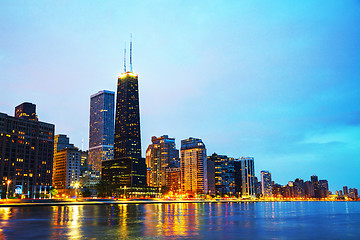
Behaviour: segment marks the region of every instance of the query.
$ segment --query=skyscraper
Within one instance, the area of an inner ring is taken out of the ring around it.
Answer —
[[[105,160],[102,164],[102,179],[117,185],[130,187],[137,186],[146,186],[146,168],[145,159],[141,157],[140,117],[139,108],[138,75],[125,70],[125,72],[119,76],[118,81],[116,103],[115,131],[114,142],[114,160]]]
[[[236,192],[240,194],[241,197],[251,197],[255,196],[255,186],[254,171],[255,173],[254,166],[254,158],[252,157],[239,157],[241,158],[235,160],[234,162],[235,170],[235,178]]]
[[[95,171],[100,172],[101,170],[101,165],[102,161],[107,160],[113,159],[114,155],[114,92],[104,90],[90,96],[90,118],[89,141],[89,154],[88,163]]]
[[[54,152],[53,171],[53,186],[58,190],[59,194],[69,194],[69,189],[74,189],[75,184],[79,182],[80,171],[81,163],[81,152],[74,145],[70,143],[68,136],[63,134],[59,134],[55,136]]]
[[[176,168],[180,167],[180,165],[178,157],[179,153],[175,146],[175,138],[169,138],[168,135],[164,135],[158,138],[154,136],[152,138],[152,144],[149,145],[146,152],[146,164],[149,172],[147,181],[149,186],[158,187],[168,187],[170,190],[170,186],[167,186],[167,174],[167,169],[172,168]],[[173,171],[168,171],[169,172],[175,172]]]
[[[9,181],[9,197],[15,193],[30,198],[34,197],[39,194],[49,190],[52,184],[53,157],[54,145],[54,125],[48,123],[37,121],[35,109],[35,105],[30,103],[24,103],[16,107],[15,115],[18,117],[12,117],[0,112],[0,187],[1,195],[5,198],[6,186],[5,182]],[[25,110],[26,106],[31,106],[31,111]]]
[[[181,184],[182,192],[193,195],[196,194],[208,194],[207,173],[207,160],[206,149],[204,144],[201,139],[191,137],[181,141]]]
[[[227,155],[219,155],[215,153],[208,157],[213,160],[215,165],[215,184],[216,194],[222,196],[225,194],[231,195],[235,193],[234,164],[234,158],[226,156]]]
[[[271,173],[268,171],[261,171],[261,183],[262,195],[265,197],[271,197],[272,195],[272,186]]]

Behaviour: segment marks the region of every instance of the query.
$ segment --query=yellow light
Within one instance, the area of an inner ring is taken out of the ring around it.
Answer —
[[[7,180],[7,184],[10,184],[11,182],[11,180]]]
[[[119,78],[123,78],[127,76],[137,77],[138,75],[134,73],[130,72],[125,72],[127,73],[122,73],[119,77]]]

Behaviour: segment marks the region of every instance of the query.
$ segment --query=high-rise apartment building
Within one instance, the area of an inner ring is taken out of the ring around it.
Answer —
[[[215,165],[215,186],[216,194],[219,195],[223,196],[225,194],[229,195],[233,195],[235,192],[235,185],[234,164],[234,158],[229,157],[225,155],[219,155],[215,153],[208,157],[213,160]]]
[[[181,141],[181,183],[182,193],[193,195],[198,194],[208,194],[207,173],[207,158],[205,145],[201,139],[191,137]]]
[[[148,171],[149,171],[147,180],[148,186],[157,187],[171,187],[166,185],[167,174],[167,169],[172,168],[176,168],[180,167],[179,157],[179,153],[175,146],[175,138],[169,138],[168,135],[164,135],[158,138],[154,136],[152,138],[152,144],[149,145],[146,152],[146,163]]]
[[[54,157],[54,164],[53,183],[53,187],[57,189],[59,194],[68,193],[68,189],[74,189],[79,182],[80,178],[81,154],[78,148],[66,148],[58,151],[57,152]]]
[[[261,171],[261,183],[262,195],[265,197],[272,197],[272,184],[271,173],[268,171]]]
[[[140,117],[139,108],[138,75],[131,72],[127,72],[120,75],[118,82],[116,102],[115,132],[114,143],[114,160],[105,160],[102,164],[102,179],[117,185],[130,187],[137,186],[146,186],[146,168],[145,159],[141,157]]]
[[[54,125],[48,123],[37,121],[35,110],[35,105],[30,103],[24,103],[16,107],[15,115],[18,117],[12,117],[0,112],[0,186],[1,196],[5,197],[7,182],[9,180],[9,196],[13,196],[14,194],[23,195],[28,198],[32,198],[41,193],[48,192],[52,184],[53,155],[54,147]],[[28,112],[27,106],[31,108]]]
[[[111,91],[104,90],[90,96],[90,116],[89,139],[89,154],[88,163],[95,171],[100,172],[101,170],[101,165],[102,161],[108,160],[112,160],[114,157],[114,105],[115,93]]]
[[[241,158],[235,160],[234,162],[235,170],[235,181],[236,193],[240,195],[242,197],[254,197],[255,195],[255,176],[254,171],[255,173],[254,164],[254,158],[252,157],[239,157]]]

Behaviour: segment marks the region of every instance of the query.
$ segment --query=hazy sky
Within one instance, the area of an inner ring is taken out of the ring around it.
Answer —
[[[39,120],[56,124],[56,133],[67,134],[75,145],[81,148],[82,137],[85,150],[88,146],[89,112],[89,96],[103,89],[116,91],[117,77],[123,70],[123,56],[124,42],[129,43],[129,34],[133,33],[133,71],[139,74],[142,142],[143,156],[152,136],[168,135],[175,138],[179,149],[181,140],[191,136],[202,138],[210,155],[214,152],[234,157],[251,156],[255,158],[256,176],[262,170],[269,170],[277,183],[284,184],[298,177],[308,181],[314,173],[321,179],[328,179],[330,190],[340,189],[344,185],[360,188],[360,0],[322,1],[86,1],[26,1],[0,0],[0,111],[13,116],[15,106],[25,101],[36,103]]]

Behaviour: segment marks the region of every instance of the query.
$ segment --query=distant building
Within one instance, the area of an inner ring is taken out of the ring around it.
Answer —
[[[0,165],[1,197],[6,198],[6,181],[10,180],[9,187],[9,196],[19,195],[23,195],[28,198],[38,197],[40,193],[48,192],[52,184],[53,155],[54,147],[54,125],[47,123],[38,121],[35,110],[35,105],[30,103],[24,103],[16,107],[15,115],[18,117],[12,117],[0,112]]]
[[[112,160],[114,157],[114,104],[115,94],[111,91],[104,90],[90,96],[90,118],[89,141],[89,157],[88,162],[91,167],[96,171],[100,173],[101,169],[101,165],[102,161],[108,160]]]
[[[348,196],[353,199],[358,199],[358,190],[355,188],[350,188],[349,191]]]
[[[271,173],[268,171],[261,171],[261,183],[262,195],[265,197],[272,197],[272,186]]]
[[[70,144],[70,141],[67,135],[61,134],[57,134],[59,135],[55,135],[54,142],[54,153],[55,155],[57,151],[68,148],[74,148],[74,144]]]
[[[183,140],[181,142],[181,184],[182,192],[188,194],[192,195],[199,194],[208,194],[207,173],[207,160],[206,149],[204,144],[201,139],[189,137],[191,138]]]
[[[207,159],[207,176],[208,190],[208,194],[211,195],[216,195],[215,180],[215,161],[210,157],[212,156],[208,156]]]
[[[28,102],[24,102],[16,107],[15,110],[15,118],[18,118],[26,120],[38,121],[38,118],[36,114],[36,105]]]
[[[306,181],[304,184],[305,193],[305,197],[307,198],[311,198],[315,197],[314,186],[312,182],[310,181]]]
[[[295,178],[294,185],[294,197],[299,198],[304,198],[306,197],[305,190],[305,184],[303,180],[299,178],[297,178],[296,180]]]
[[[164,135],[158,138],[154,136],[152,138],[152,144],[149,145],[146,152],[146,163],[149,173],[147,181],[148,186],[155,187],[171,187],[167,185],[167,172],[171,172],[166,169],[173,168],[180,168],[179,157],[179,151],[175,147],[175,138],[169,138],[168,135]]]
[[[227,195],[234,195],[235,193],[235,185],[234,164],[234,158],[229,157],[225,155],[219,155],[215,153],[209,157],[213,162],[214,160],[215,168],[215,185],[216,195],[218,195],[222,196],[226,194]]]
[[[348,187],[347,186],[343,186],[343,194],[344,196],[348,196],[349,191],[348,193]]]
[[[255,173],[254,164],[254,158],[252,157],[240,157],[239,159],[235,159],[234,163],[235,169],[235,181],[236,193],[242,197],[255,197],[256,193],[255,192],[255,183],[254,178],[255,176],[254,171]]]
[[[319,180],[319,197],[321,198],[325,198],[329,196],[329,192],[328,181],[326,180]]]
[[[89,170],[88,157],[88,151],[81,151],[81,165],[80,169],[82,173],[83,172]],[[98,176],[100,177],[99,173]]]

